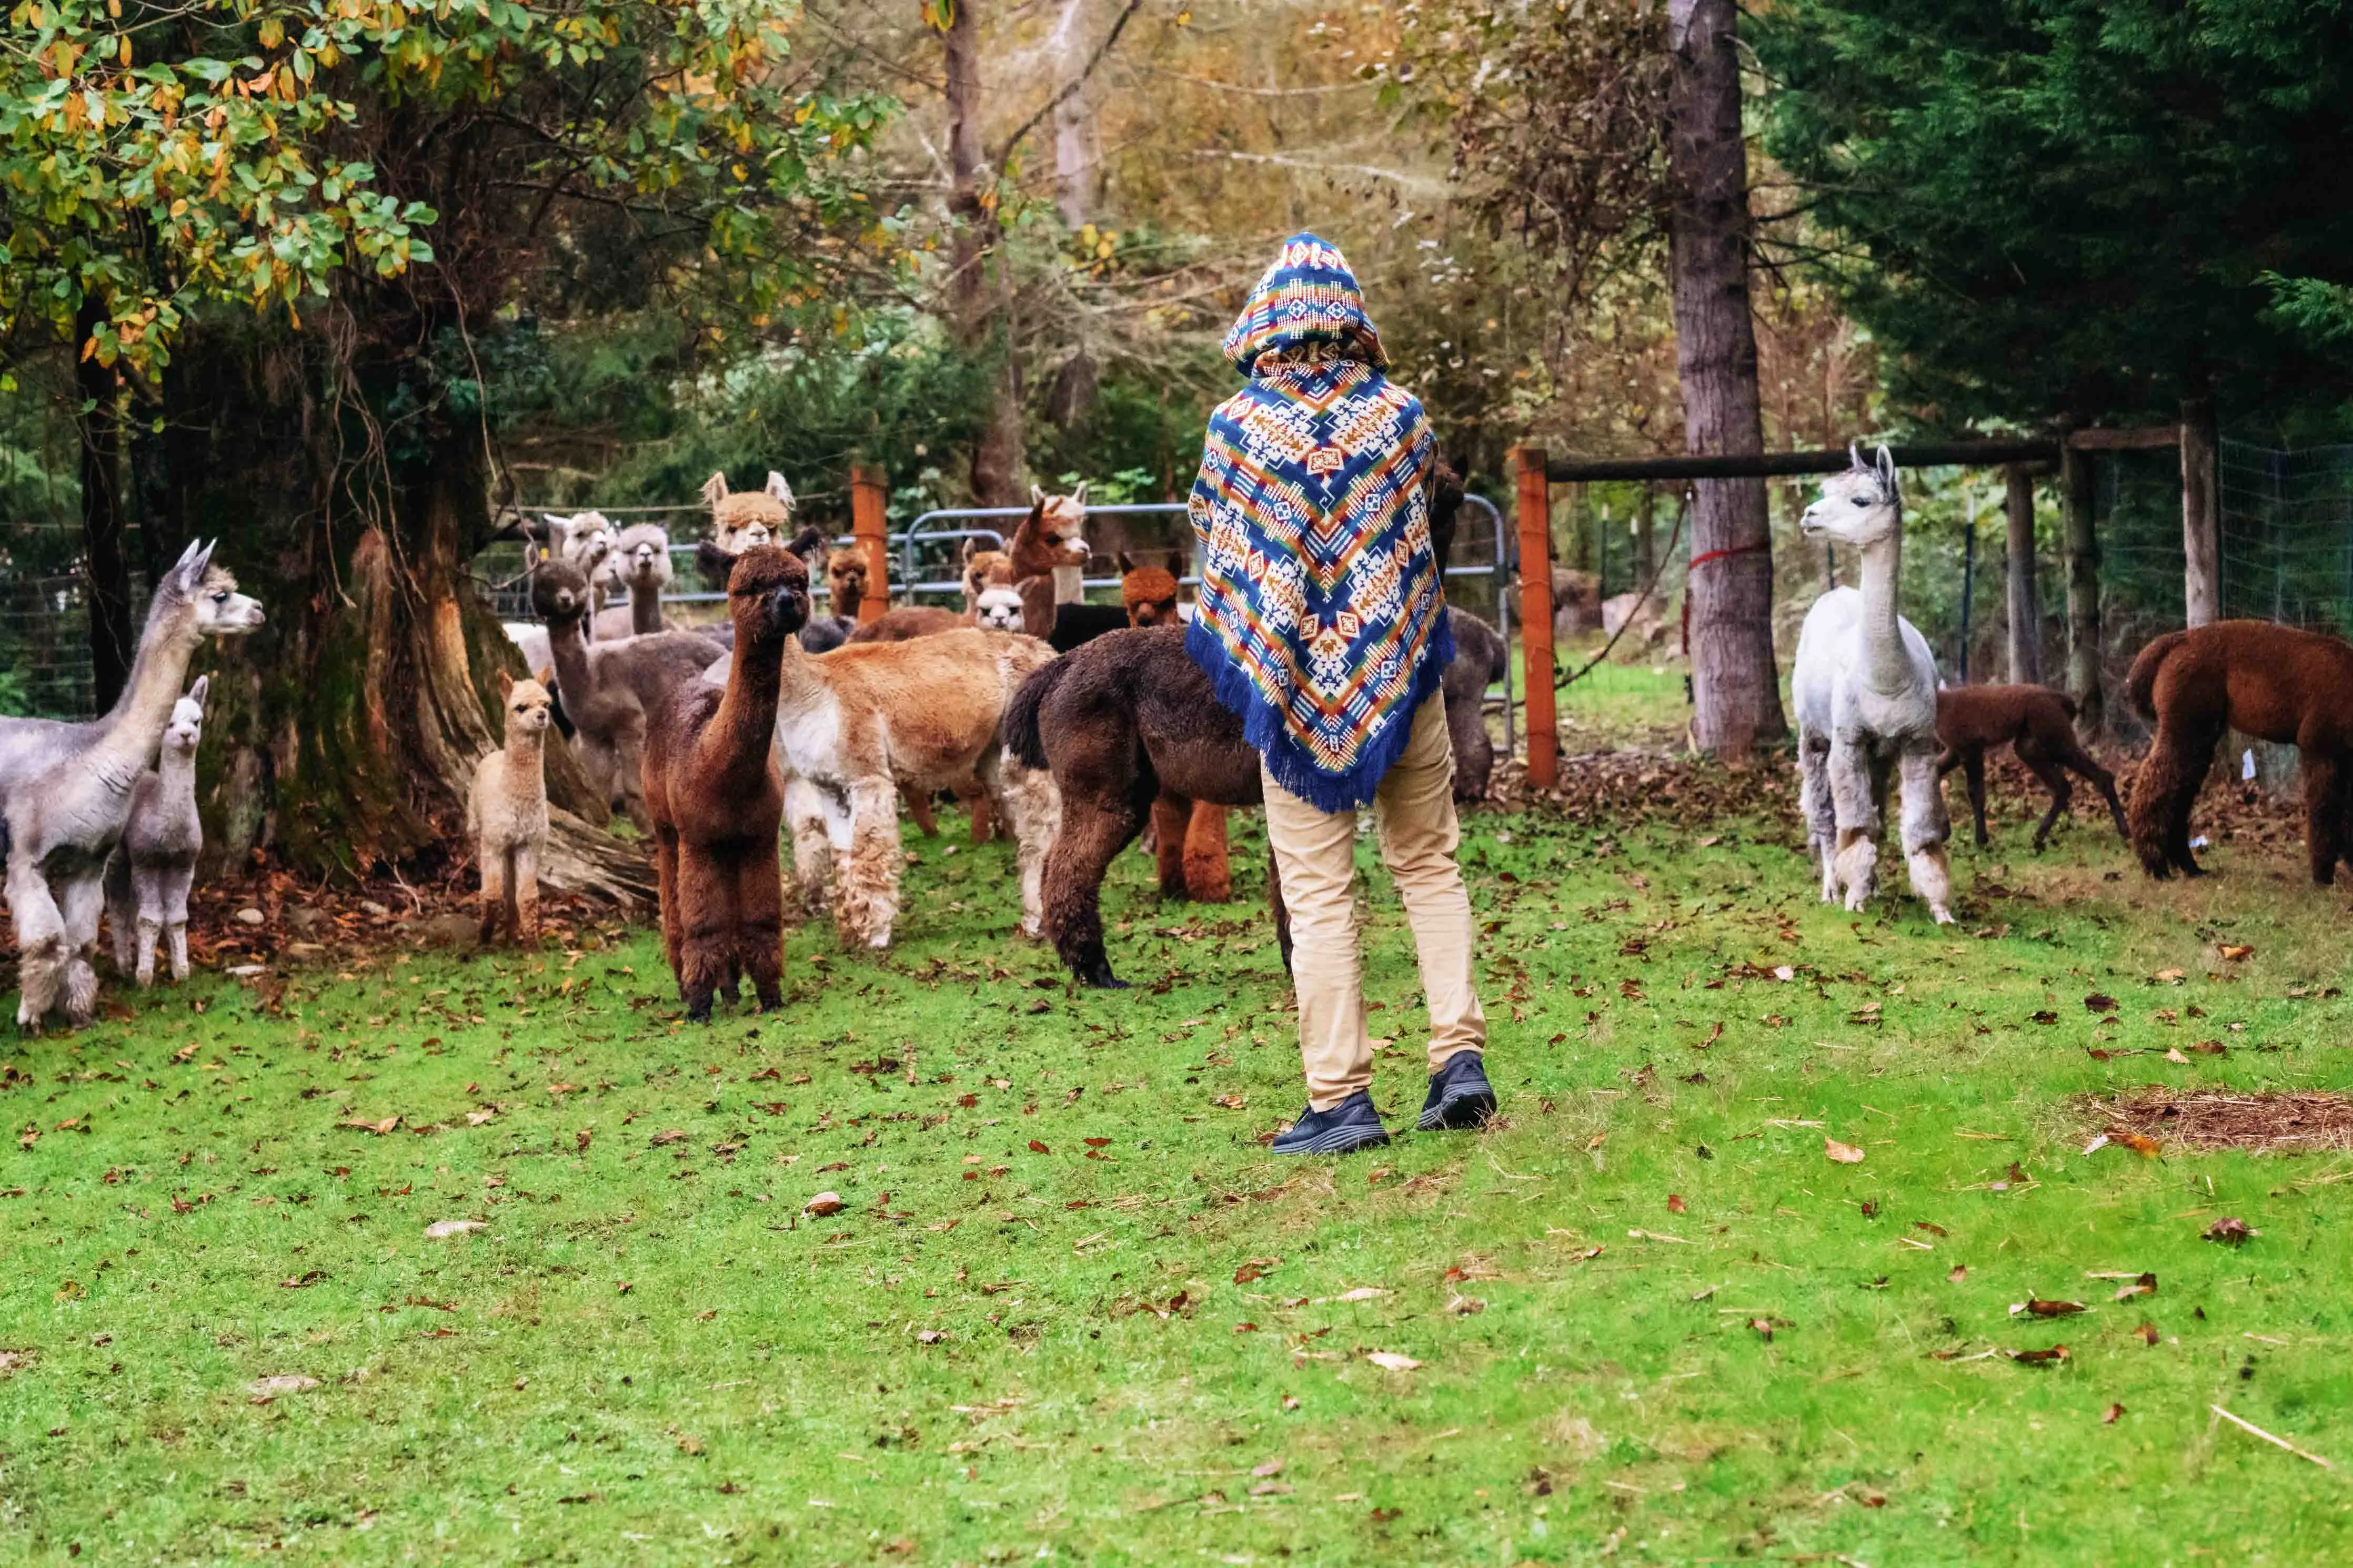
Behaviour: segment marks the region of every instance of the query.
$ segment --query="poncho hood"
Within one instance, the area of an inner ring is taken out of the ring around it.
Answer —
[[[1388,360],[1377,331],[1365,308],[1357,280],[1339,247],[1304,231],[1286,241],[1279,257],[1262,276],[1222,343],[1224,355],[1243,376],[1259,374],[1261,356],[1321,343],[1377,369],[1387,369]]]
[[[1387,361],[1352,274],[1337,248],[1307,233],[1288,240],[1225,342],[1227,357],[1250,379],[1212,414],[1188,511],[1203,549],[1200,596],[1186,644],[1279,785],[1326,812],[1368,804],[1409,737],[1414,710],[1434,692],[1453,651],[1430,531],[1429,484],[1435,441],[1419,401],[1382,375]]]

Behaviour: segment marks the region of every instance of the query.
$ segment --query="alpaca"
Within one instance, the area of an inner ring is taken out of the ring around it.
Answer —
[[[2130,839],[2148,876],[2163,879],[2177,868],[2189,878],[2202,874],[2190,851],[2189,814],[2224,730],[2235,729],[2261,741],[2297,746],[2306,817],[2310,874],[2316,886],[2331,885],[2337,860],[2353,856],[2347,821],[2353,732],[2353,646],[2325,634],[2257,621],[2230,620],[2159,637],[2139,652],[2127,677],[2134,709],[2157,727],[2152,749],[2134,782],[2127,815]]]
[[[2112,775],[2081,746],[2074,732],[2075,700],[2063,692],[2034,685],[1990,685],[1945,689],[1937,694],[1937,732],[1944,750],[1938,763],[1939,775],[1962,766],[1973,814],[1975,843],[1981,849],[1988,846],[1983,764],[1988,749],[2013,743],[2016,755],[2052,795],[2052,804],[2033,835],[2032,848],[2041,853],[2055,823],[2068,811],[2073,791],[2066,773],[2070,768],[2089,781],[2106,801],[2120,837],[2130,838]]]
[[[659,598],[673,580],[668,531],[656,523],[639,523],[622,530],[614,538],[610,552],[592,578],[602,602],[623,597],[627,603],[599,609],[592,624],[596,641],[646,635],[667,629]]]
[[[591,644],[582,629],[592,598],[586,576],[563,561],[543,563],[533,574],[533,603],[547,626],[551,660],[564,708],[577,732],[577,747],[585,772],[601,796],[644,828],[647,820],[638,782],[649,715],[672,689],[693,679],[725,653],[707,638],[677,630]]]
[[[1123,552],[1116,557],[1121,572],[1122,604],[1128,626],[1136,627],[1181,624],[1178,601],[1180,586],[1177,578],[1165,568],[1134,564]]]
[[[961,584],[966,610],[974,612],[983,593],[992,587],[1011,587],[1014,581],[1009,555],[1002,549],[984,549],[977,539],[966,538],[961,554]]]
[[[175,706],[162,736],[158,767],[142,773],[133,787],[131,809],[121,841],[106,864],[105,899],[118,973],[131,973],[142,989],[153,984],[158,933],[168,941],[172,979],[185,983],[190,972],[186,936],[188,897],[204,837],[195,798],[195,758],[201,737],[209,677],[199,677]]]
[[[737,973],[750,980],[762,1012],[781,1005],[782,890],[778,856],[784,786],[773,754],[781,667],[789,662],[811,665],[794,638],[809,611],[807,566],[797,554],[779,547],[760,547],[744,552],[728,574],[729,607],[737,639],[723,681],[705,675],[673,693],[658,710],[649,733],[641,784],[655,839],[664,947],[690,1020],[709,1023],[715,994],[723,984],[733,996]]]
[[[848,644],[892,643],[963,629],[977,624],[974,616],[937,606],[913,605],[893,608],[876,619],[860,624],[846,639]]]
[[[1023,630],[1050,643],[1056,652],[1066,652],[1103,633],[1128,625],[1125,609],[1084,603],[1083,571],[1092,552],[1079,530],[1084,525],[1084,483],[1069,496],[1050,497],[1033,485],[1033,506],[1008,543],[1008,572],[1024,607]]]
[[[831,614],[854,621],[860,621],[864,602],[874,590],[864,549],[855,544],[834,549],[828,555],[826,566]],[[887,608],[887,582],[881,594]]]
[[[504,706],[503,749],[487,754],[478,763],[467,805],[467,824],[475,839],[480,879],[479,941],[486,945],[494,940],[502,922],[519,944],[534,945],[539,936],[537,861],[545,847],[550,829],[544,779],[544,739],[551,721],[553,671],[544,668],[534,677],[517,683],[502,670],[496,674]]]
[[[1084,984],[1118,989],[1104,945],[1100,911],[1101,884],[1115,857],[1142,832],[1148,810],[1161,812],[1163,891],[1167,894],[1170,858],[1185,837],[1178,829],[1197,805],[1232,808],[1262,804],[1261,759],[1243,739],[1240,720],[1216,700],[1209,679],[1186,654],[1182,626],[1156,626],[1112,632],[1054,661],[1024,683],[1004,715],[1005,743],[1018,763],[1050,772],[1061,799],[1061,830],[1045,864],[1045,930],[1065,964]],[[1270,864],[1269,894],[1286,964],[1290,942],[1277,879]]]
[[[214,546],[193,542],[157,584],[125,689],[108,713],[88,724],[23,718],[0,718],[0,859],[5,866],[5,891],[19,945],[19,1026],[35,1030],[61,998],[71,1026],[86,1026],[94,1014],[98,985],[92,963],[104,898],[103,872],[130,814],[133,791],[177,702],[188,663],[203,637],[245,635],[263,625],[263,613],[225,570],[210,565]]]
[[[902,642],[849,645],[818,658],[787,647],[782,662],[775,737],[786,776],[786,808],[801,897],[813,905],[830,886],[836,928],[845,944],[886,947],[898,910],[902,861],[896,805],[902,787],[928,794],[977,779],[1018,847],[1025,936],[1037,934],[1041,918],[1039,872],[1060,814],[1051,779],[1008,760],[997,742],[1000,715],[1022,679],[1054,658],[1050,649],[1032,638],[963,629]]]
[[[1822,899],[1859,911],[1875,889],[1883,804],[1891,771],[1896,775],[1901,797],[1901,841],[1915,891],[1928,903],[1936,923],[1949,923],[1950,879],[1945,846],[1950,831],[1937,769],[1936,666],[1923,637],[1896,612],[1903,529],[1900,488],[1892,457],[1883,446],[1872,466],[1854,454],[1851,470],[1830,477],[1799,521],[1804,537],[1834,539],[1859,552],[1862,587],[1834,587],[1817,600],[1805,617],[1791,680],[1799,729],[1801,807],[1822,874]]]
[[[723,471],[713,473],[700,492],[712,512],[712,541],[725,556],[732,557],[752,548],[766,544],[781,544],[786,540],[796,502],[790,485],[780,473],[771,470],[764,491],[730,492]],[[717,563],[706,560],[707,568]]]
[[[1488,688],[1506,676],[1509,655],[1503,637],[1485,621],[1450,606],[1449,615],[1456,655],[1440,679],[1455,765],[1453,793],[1457,802],[1467,803],[1482,799],[1488,791],[1494,758],[1494,744],[1486,728],[1485,705]]]

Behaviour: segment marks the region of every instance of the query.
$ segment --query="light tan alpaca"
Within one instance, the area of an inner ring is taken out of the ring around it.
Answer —
[[[978,780],[1018,846],[1025,936],[1040,931],[1042,862],[1059,826],[1059,796],[1047,772],[1024,767],[1001,752],[997,726],[1006,703],[1028,675],[1053,660],[1052,650],[1032,637],[966,628],[902,642],[848,645],[818,658],[788,647],[783,662],[776,732],[778,755],[786,775],[786,816],[794,845],[797,886],[806,907],[818,908],[829,892],[837,931],[845,944],[886,948],[898,910],[902,864],[897,803],[902,787],[926,795]]]
[[[502,921],[516,942],[535,944],[539,934],[539,897],[536,865],[550,831],[543,768],[543,741],[551,721],[550,669],[542,669],[534,679],[515,682],[502,670],[497,679],[504,702],[504,750],[488,754],[479,763],[468,805],[468,822],[475,837],[481,883],[479,940],[486,945],[494,940]]]
[[[764,491],[730,493],[724,472],[714,472],[700,492],[712,510],[712,539],[722,551],[732,556],[760,544],[784,544],[791,535],[790,521],[797,504],[789,483],[780,473],[771,470]]]

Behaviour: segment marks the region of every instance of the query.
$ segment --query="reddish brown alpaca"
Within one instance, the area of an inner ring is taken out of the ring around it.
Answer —
[[[2080,745],[2073,727],[2077,703],[2067,694],[2036,685],[1994,685],[1940,689],[1936,727],[1945,752],[1939,760],[1939,775],[1962,766],[1975,820],[1975,841],[1980,849],[1988,846],[1983,765],[1988,750],[2012,743],[2019,759],[2052,794],[2052,805],[2033,835],[2032,848],[2041,853],[2055,823],[2068,810],[2073,790],[2066,773],[2071,769],[2090,782],[2107,803],[2120,837],[2129,837],[2112,775]]]
[[[2135,780],[2127,815],[2130,839],[2147,874],[2162,879],[2177,868],[2189,877],[2201,874],[2189,847],[2189,813],[2225,730],[2233,728],[2259,740],[2298,747],[2307,823],[2309,866],[2316,885],[2330,885],[2337,860],[2347,858],[2348,750],[2353,747],[2353,647],[2334,637],[2257,621],[2233,620],[2159,637],[2137,655],[2127,679],[2134,709],[2158,726],[2151,752]]]
[[[799,556],[777,546],[759,546],[737,558],[726,586],[736,642],[723,688],[706,677],[681,687],[661,706],[649,730],[643,773],[646,806],[652,820],[665,948],[690,1020],[709,1022],[714,994],[723,984],[733,999],[737,973],[750,979],[763,1012],[781,1005],[782,895],[779,848],[784,785],[773,754],[781,664],[786,643],[808,617],[807,567]]]

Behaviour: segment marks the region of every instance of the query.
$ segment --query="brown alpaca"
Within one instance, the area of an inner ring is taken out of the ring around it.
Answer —
[[[550,831],[543,768],[543,741],[551,722],[553,670],[516,683],[501,669],[496,678],[504,703],[504,748],[483,757],[478,765],[468,802],[468,822],[474,834],[481,883],[479,941],[488,945],[504,923],[512,939],[525,946],[537,942],[539,932],[539,895],[536,865]]]
[[[828,614],[853,621],[859,620],[863,603],[872,590],[867,561],[860,547],[849,546],[833,550],[827,559],[827,574],[829,593]],[[887,587],[885,584],[884,595],[887,604]]]
[[[1119,558],[1123,604],[1129,626],[1137,627],[1180,625],[1178,605],[1179,584],[1176,576],[1161,567],[1132,564],[1123,553]]]
[[[764,546],[744,552],[728,574],[729,611],[737,637],[723,688],[706,676],[673,693],[657,712],[648,733],[642,790],[653,827],[664,942],[689,1019],[708,1023],[715,993],[724,984],[733,997],[737,973],[751,981],[761,1011],[781,1005],[782,893],[778,837],[783,814],[783,782],[773,753],[780,669],[787,655],[801,657],[793,637],[808,615],[807,572],[800,557],[780,547]]]
[[[2146,870],[2152,878],[2202,874],[2190,851],[2189,826],[2192,806],[2225,730],[2235,729],[2259,740],[2298,747],[2307,825],[2309,867],[2316,885],[2330,885],[2337,860],[2347,857],[2348,749],[2353,747],[2353,647],[2335,637],[2258,621],[2232,620],[2158,637],[2134,661],[2126,683],[2134,709],[2157,725],[2152,751],[2135,779],[2127,814],[2129,837]]]
[[[1228,807],[1262,804],[1261,760],[1243,739],[1240,720],[1216,700],[1210,682],[1185,652],[1185,631],[1173,626],[1112,632],[1060,658],[1027,680],[1005,712],[1005,744],[1016,761],[1050,770],[1061,796],[1061,828],[1045,867],[1045,928],[1062,960],[1085,984],[1118,987],[1105,952],[1100,911],[1101,883],[1113,859],[1142,830],[1147,811],[1166,808],[1163,859],[1196,802]],[[1269,894],[1287,963],[1289,937],[1277,879],[1270,864]]]
[[[983,591],[994,586],[1011,587],[1014,582],[1009,556],[1005,551],[982,548],[976,539],[966,539],[961,557],[961,580],[966,612],[976,612]]]
[[[1033,486],[1033,505],[1008,544],[1008,570],[1022,607],[1024,631],[1049,642],[1056,652],[1066,652],[1108,631],[1128,625],[1125,609],[1084,603],[1083,573],[1092,552],[1080,531],[1086,517],[1083,483],[1071,496],[1050,497]]]
[[[1983,765],[1988,750],[2013,743],[2017,757],[2052,794],[2052,804],[2033,835],[2032,848],[2041,853],[2055,823],[2068,810],[2073,792],[2066,772],[2071,769],[2094,785],[2108,805],[2120,837],[2129,837],[2112,774],[2082,747],[2073,727],[2078,706],[2068,694],[2036,685],[1988,685],[1939,689],[1936,729],[1944,750],[1938,763],[1939,775],[1962,766],[1974,816],[1975,842],[1980,849],[1988,846]]]

